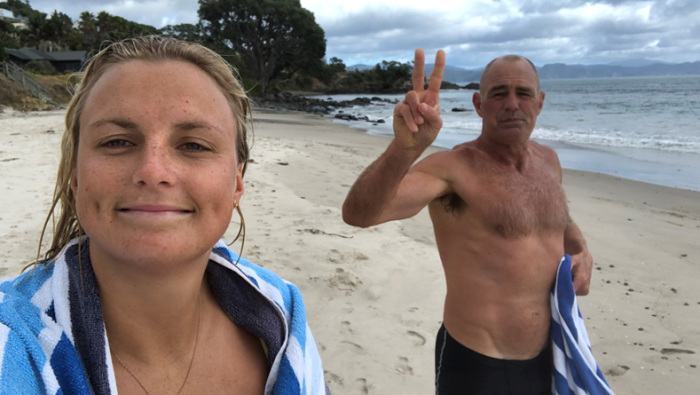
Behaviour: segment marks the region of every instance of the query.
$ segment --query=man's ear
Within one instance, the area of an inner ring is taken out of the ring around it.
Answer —
[[[480,94],[477,90],[473,95],[472,101],[475,109],[478,115],[483,118],[481,110],[481,99]]]
[[[539,94],[539,111],[540,113],[543,108],[543,105],[545,97],[545,92],[543,91],[542,90]]]

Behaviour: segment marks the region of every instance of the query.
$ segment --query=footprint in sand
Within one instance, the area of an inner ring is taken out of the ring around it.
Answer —
[[[691,350],[675,348],[663,348],[660,352],[665,355],[687,354],[695,354],[695,352]]]
[[[356,390],[359,390],[359,392],[354,392],[365,395],[369,394],[369,390],[370,388],[367,383],[367,379],[362,378],[355,380],[355,384],[354,386]]]
[[[328,277],[326,281],[330,287],[335,288],[339,290],[352,292],[362,283],[361,279],[353,273],[345,270],[341,268],[337,268],[336,273]]]
[[[356,343],[348,341],[343,341],[339,342],[347,347],[344,347],[354,352],[360,354],[364,354],[365,352],[364,348],[360,345]]]
[[[621,376],[625,374],[630,368],[628,366],[622,365],[618,365],[616,366],[611,368],[606,371],[605,374],[607,376]]]
[[[342,321],[341,324],[341,328],[340,333],[343,334],[352,334],[355,332],[354,331],[351,327],[351,323],[348,321]]]
[[[413,375],[413,369],[408,363],[408,358],[404,357],[399,357],[399,360],[395,366],[396,371],[402,374],[407,375]]]
[[[369,257],[363,253],[355,252],[354,256],[355,260],[362,261],[369,260]]]
[[[342,387],[344,386],[343,378],[334,373],[330,371],[324,371],[324,373],[325,377],[328,382],[336,384]]]
[[[342,253],[335,249],[331,249],[329,253],[327,258],[328,262],[335,263],[341,263],[344,259],[344,257]]]
[[[363,261],[370,260],[368,256],[362,253],[358,252],[354,252],[345,254],[335,249],[331,249],[329,253],[327,258],[329,262],[334,263],[345,263],[349,261]]]
[[[414,331],[406,331],[407,335],[413,340],[415,345],[418,346],[422,346],[426,344],[426,338],[422,335]]]

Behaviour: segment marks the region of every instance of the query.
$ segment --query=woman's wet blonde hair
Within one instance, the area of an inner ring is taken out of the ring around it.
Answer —
[[[233,116],[236,130],[236,150],[238,163],[243,165],[243,174],[245,174],[249,157],[248,129],[247,124],[251,117],[251,105],[244,89],[238,80],[236,70],[218,54],[202,45],[159,36],[132,38],[113,43],[101,51],[89,61],[84,71],[78,75],[80,81],[69,104],[65,119],[65,130],[61,145],[61,155],[52,204],[41,233],[36,261],[30,266],[45,262],[51,263],[61,252],[69,241],[83,234],[77,215],[75,197],[70,186],[71,177],[76,166],[80,128],[80,118],[91,90],[95,84],[111,67],[131,61],[137,60],[151,62],[175,61],[186,62],[196,66],[212,78],[218,85],[228,102]],[[41,248],[48,223],[54,219],[53,233],[51,245],[41,259]],[[58,208],[57,221],[55,213]]]

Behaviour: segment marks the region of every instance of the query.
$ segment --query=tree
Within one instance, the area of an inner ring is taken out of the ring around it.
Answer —
[[[330,60],[330,66],[333,71],[338,72],[345,72],[346,70],[346,66],[342,60],[336,57],[332,57]]]
[[[3,20],[0,20],[0,60],[7,60],[9,57],[4,48],[18,48],[19,44],[16,38],[15,30],[13,25]]]
[[[232,49],[241,56],[250,76],[257,81],[264,96],[271,82],[282,77],[288,78],[296,72],[311,73],[322,69],[323,65],[322,59],[325,55],[326,43],[324,32],[316,22],[313,13],[301,7],[300,0],[199,0],[200,7],[198,12],[202,26],[209,40],[208,44],[216,50],[225,49]]]
[[[40,48],[47,37],[46,28],[46,14],[39,12],[33,12],[28,15],[28,20],[25,25],[25,28],[19,31],[20,36],[23,46]]]
[[[183,41],[194,42],[200,43],[203,39],[202,30],[201,24],[194,25],[192,24],[180,24],[176,25],[168,25],[160,29],[160,34],[169,37],[178,39]]]
[[[98,40],[97,45],[107,41],[121,40],[127,38],[158,34],[158,31],[155,27],[130,21],[118,16],[111,15],[104,11],[102,11],[97,14],[95,23],[96,27]]]
[[[98,44],[98,37],[97,22],[95,18],[95,15],[87,11],[85,11],[80,14],[78,24],[78,29],[82,34],[82,40],[83,48],[88,51],[92,50],[96,48]]]
[[[65,49],[62,47],[66,46],[66,41],[73,31],[73,22],[69,16],[63,13],[54,10],[49,19],[44,21],[44,39],[55,44],[58,50]]]
[[[20,0],[8,0],[5,2],[0,4],[0,8],[4,8],[10,10],[16,16],[14,17],[20,16],[29,17],[33,13],[38,11],[33,10],[29,4],[24,2]]]

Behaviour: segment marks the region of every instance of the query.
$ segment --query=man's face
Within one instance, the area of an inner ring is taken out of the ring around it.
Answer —
[[[535,72],[527,61],[523,60],[511,62],[500,58],[492,64],[484,77],[480,92],[474,94],[473,101],[476,111],[483,120],[482,135],[499,144],[515,144],[522,143],[528,140],[535,126],[536,120],[542,109],[545,93],[538,91],[538,81]]]

